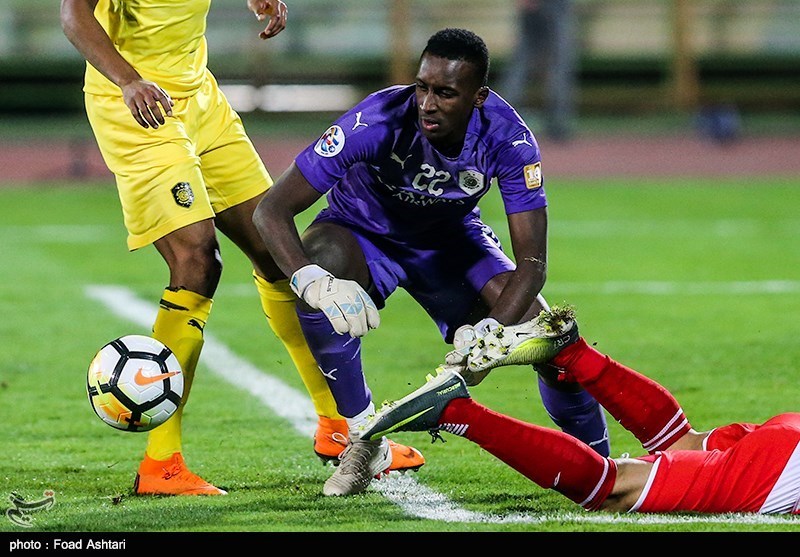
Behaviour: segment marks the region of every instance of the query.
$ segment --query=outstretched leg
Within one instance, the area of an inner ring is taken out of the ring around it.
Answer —
[[[526,363],[558,370],[558,379],[568,384],[577,382],[607,411],[637,438],[648,452],[666,450],[680,440],[680,448],[697,449],[697,438],[705,435],[694,432],[678,402],[671,393],[658,383],[592,348],[579,334],[571,307],[555,307],[542,313],[533,320],[517,325],[498,328],[485,336],[470,352],[465,378],[472,374],[483,375],[495,367]]]
[[[453,399],[444,409],[438,422],[442,430],[460,434],[510,466],[541,487],[557,491],[588,510],[596,510],[609,495],[615,483],[617,468],[614,460],[602,456],[581,441],[566,433],[524,422],[491,410],[469,398]]]
[[[564,432],[527,423],[493,411],[472,400],[464,380],[457,370],[460,366],[442,366],[436,376],[429,376],[425,385],[398,401],[387,403],[365,423],[361,438],[372,439],[397,431],[428,431],[437,438],[441,430],[469,439],[543,488],[556,490],[575,502],[591,510],[599,509],[614,488],[617,474],[616,462],[600,455],[586,444]]]
[[[552,360],[553,364],[563,369],[566,374],[584,386],[617,421],[637,438],[648,452],[663,451],[692,430],[690,423],[678,402],[668,390],[655,381],[645,376],[601,353],[580,338],[574,343],[566,347]]]

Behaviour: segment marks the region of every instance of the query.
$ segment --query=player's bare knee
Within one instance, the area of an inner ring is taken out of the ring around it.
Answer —
[[[673,442],[674,443],[664,450],[668,451],[687,450],[696,450],[700,451],[704,450],[704,440],[710,435],[710,431],[699,432],[692,429]]]
[[[612,491],[601,506],[602,510],[614,512],[628,512],[637,502],[646,484],[653,467],[652,463],[638,459],[624,458],[615,459],[617,466],[617,473]]]
[[[170,270],[170,281],[172,286],[184,288],[209,297],[213,295],[221,277],[223,267],[223,263],[218,244],[216,242],[199,245],[184,245],[172,250],[169,257],[165,257]]]
[[[362,282],[366,277],[366,262],[357,241],[350,232],[338,226],[323,224],[310,228],[303,236],[302,240],[305,253],[313,263],[323,268],[339,278],[355,280]]]

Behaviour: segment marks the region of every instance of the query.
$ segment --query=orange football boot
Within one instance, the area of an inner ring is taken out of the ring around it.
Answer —
[[[389,439],[388,440],[392,455],[392,462],[389,471],[395,470],[401,472],[412,471],[418,471],[425,463],[425,459],[421,452],[415,448],[397,443]]]
[[[334,419],[322,416],[319,416],[317,429],[314,435],[314,451],[323,462],[333,461],[338,464],[338,457],[346,447],[348,442],[348,427],[345,419]]]
[[[321,460],[325,463],[332,461],[335,466],[339,464],[338,457],[347,446],[348,442],[348,429],[347,422],[343,419],[335,419],[319,416],[317,429],[314,436],[314,451]],[[393,460],[389,469],[404,472],[408,470],[416,471],[426,463],[422,454],[417,449],[389,440]]]
[[[227,492],[214,486],[188,470],[181,453],[174,453],[171,458],[162,461],[153,459],[146,454],[138,469],[134,484],[134,492],[138,495],[226,495]]]

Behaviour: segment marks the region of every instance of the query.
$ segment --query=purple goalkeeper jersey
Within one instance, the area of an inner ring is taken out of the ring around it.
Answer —
[[[312,186],[327,197],[330,212],[357,229],[395,239],[434,238],[455,223],[462,223],[471,212],[479,217],[478,203],[496,179],[507,215],[547,206],[538,145],[530,130],[515,110],[496,93],[491,92],[482,107],[473,111],[462,150],[457,157],[447,157],[438,152],[420,132],[414,85],[390,87],[370,95],[341,117],[314,143],[308,146],[296,159],[296,165]]]

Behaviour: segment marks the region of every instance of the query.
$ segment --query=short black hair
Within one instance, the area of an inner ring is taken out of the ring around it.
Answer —
[[[487,86],[488,80],[489,66],[490,62],[488,49],[483,39],[473,32],[466,29],[456,28],[447,28],[439,31],[430,37],[421,55],[429,54],[450,60],[462,60],[473,64],[476,68],[482,86]]]

